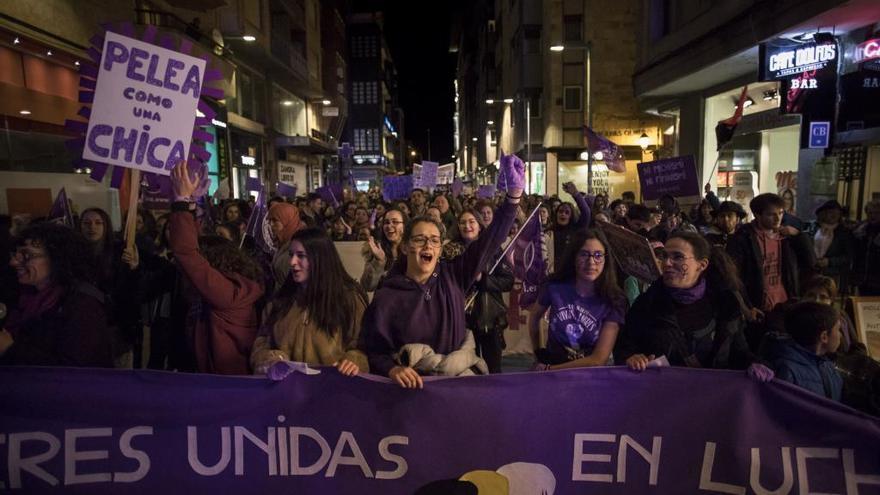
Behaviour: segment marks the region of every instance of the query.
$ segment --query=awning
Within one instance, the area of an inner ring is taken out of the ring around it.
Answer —
[[[336,145],[305,136],[280,136],[275,138],[275,145],[279,148],[293,148],[301,152],[305,152],[313,154],[337,154],[337,147]]]

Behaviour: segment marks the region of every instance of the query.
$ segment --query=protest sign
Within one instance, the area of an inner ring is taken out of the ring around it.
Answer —
[[[47,221],[71,228],[75,227],[73,216],[71,209],[70,204],[65,188],[62,187],[55,199],[47,217]]]
[[[451,185],[451,190],[453,197],[458,197],[461,195],[464,185],[462,181],[458,178],[455,178]]]
[[[163,210],[167,211],[171,209],[172,190],[169,176],[157,176],[156,180],[148,182],[142,189],[141,198],[141,204],[143,208],[153,211],[159,210]]]
[[[437,184],[452,184],[454,179],[455,169],[455,163],[448,163],[438,167]]]
[[[87,160],[165,175],[180,161],[188,157],[196,114],[205,74],[206,62],[201,59],[108,31],[105,35],[103,49],[82,157]]]
[[[605,222],[597,222],[610,245],[610,249],[621,268],[626,274],[637,278],[642,281],[653,282],[661,275],[654,253],[648,239],[620,226]]]
[[[855,318],[855,323],[858,330],[859,339],[865,344],[869,356],[876,360],[880,360],[880,297],[852,297],[853,310]]]
[[[423,189],[430,190],[434,189],[437,185],[438,171],[439,164],[436,162],[424,161],[421,165],[420,173],[416,187]]]
[[[684,156],[641,163],[637,164],[637,169],[641,187],[641,192],[645,202],[653,202],[665,195],[670,195],[676,198],[688,198],[684,201],[700,200],[700,187],[693,155]]]
[[[340,184],[332,184],[317,188],[315,192],[320,195],[323,201],[334,208],[338,206],[343,199],[343,186]]]
[[[409,198],[413,188],[413,175],[406,175],[404,176],[385,176],[383,179],[383,189],[382,187],[383,198],[387,201],[405,200]]]
[[[496,184],[488,184],[486,185],[480,185],[477,193],[477,197],[481,199],[492,199],[496,192]]]
[[[147,371],[9,367],[0,369],[0,436],[4,462],[0,481],[9,493],[165,494],[228,493],[391,494],[478,493],[470,479],[489,476],[507,484],[509,491],[491,493],[603,494],[786,493],[876,493],[880,486],[880,421],[784,382],[758,383],[742,372],[653,367],[641,373],[618,367],[456,378],[426,378],[424,390],[407,390],[376,376],[345,377],[329,366],[312,375],[295,372],[278,382],[261,377],[240,377]]]

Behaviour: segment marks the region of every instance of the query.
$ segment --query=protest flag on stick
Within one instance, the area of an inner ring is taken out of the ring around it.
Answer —
[[[602,152],[602,159],[609,170],[620,173],[625,173],[626,169],[625,158],[622,151],[619,146],[610,140],[592,130],[589,126],[584,126],[584,134],[588,143],[588,152],[592,154]]]
[[[68,198],[66,194],[65,188],[62,187],[55,199],[48,215],[48,221],[58,224],[66,226],[70,228],[74,228],[74,221]]]
[[[743,116],[744,106],[747,96],[748,86],[745,86],[742,91],[737,104],[733,115],[727,119],[719,121],[715,129],[717,144],[717,150],[720,151],[732,138],[736,128]]]

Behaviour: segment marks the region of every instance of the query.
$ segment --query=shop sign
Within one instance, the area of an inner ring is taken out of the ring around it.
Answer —
[[[197,106],[205,77],[206,62],[201,59],[107,31],[105,37],[103,51],[83,153],[83,159],[166,175],[180,161],[188,158]]]
[[[322,107],[322,116],[329,117],[338,117],[339,115],[339,107],[333,106],[324,106],[326,107]]]
[[[799,43],[786,39],[781,39],[761,45],[761,71],[759,79],[763,81],[787,79],[807,73],[824,69],[830,65],[836,66],[838,52],[836,43],[832,37],[830,41]],[[799,84],[806,84],[805,89],[814,88],[815,80],[799,80]]]
[[[830,129],[830,122],[810,122],[810,131],[809,148],[822,149],[829,147]]]
[[[880,59],[880,38],[876,38],[867,41],[856,46],[853,57],[855,63],[860,63],[872,60]]]
[[[252,156],[243,155],[239,158],[241,158],[241,164],[244,166],[256,166],[256,158]]]

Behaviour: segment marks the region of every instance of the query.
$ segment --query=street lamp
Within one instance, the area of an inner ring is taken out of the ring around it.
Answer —
[[[642,150],[647,150],[648,146],[649,146],[650,140],[649,136],[645,133],[643,132],[639,138],[638,143]]]
[[[593,111],[591,101],[591,58],[592,44],[588,40],[587,42],[566,44],[558,44],[551,45],[550,50],[553,52],[561,52],[565,50],[584,50],[586,53],[585,75],[586,95],[586,101],[588,126],[591,130],[593,126]],[[587,159],[588,171],[588,195],[593,193],[592,173],[593,157],[592,153],[588,153]]]

